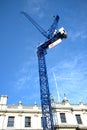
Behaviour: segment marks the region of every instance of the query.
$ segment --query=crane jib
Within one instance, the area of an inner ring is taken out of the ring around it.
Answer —
[[[30,15],[23,11],[21,11],[21,15],[22,13],[34,26],[38,29],[36,30],[40,30],[39,31],[42,35],[48,39],[52,38],[52,36],[54,32],[57,27],[58,22],[59,20],[59,16],[57,16],[59,15],[55,16],[54,22],[53,23],[47,31],[46,31],[33,19]]]

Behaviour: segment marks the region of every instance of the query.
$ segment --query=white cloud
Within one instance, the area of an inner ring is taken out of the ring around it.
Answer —
[[[32,56],[32,58],[29,58],[26,62],[22,63],[24,64],[20,66],[19,71],[16,72],[16,79],[14,85],[14,87],[15,85],[18,91],[25,89],[25,85],[26,87],[26,88],[30,86],[32,84],[33,86],[32,80],[33,78],[35,83],[37,80],[37,75],[36,77],[37,73],[36,70],[37,72],[35,65],[34,67],[35,62],[34,64],[35,60]]]
[[[78,39],[83,39],[83,40],[87,39],[87,31],[86,30],[82,30],[78,31],[79,30],[75,31],[70,31],[69,34],[69,39],[70,37],[72,41],[74,41]]]
[[[30,77],[22,75],[24,76],[20,77],[19,78],[16,82],[15,85],[19,91],[20,90],[23,89],[28,81],[30,80]]]
[[[44,10],[44,6],[43,5],[47,6],[46,5],[46,1],[45,3],[46,0],[27,0],[27,4],[25,8],[28,13],[32,15],[37,15],[39,17],[43,17],[45,15]]]
[[[70,60],[65,60],[57,64],[58,65],[52,68],[51,69],[49,73],[51,73],[49,77],[50,81],[51,88],[52,90],[50,91],[53,91],[55,97],[55,89],[56,91],[54,80],[52,74],[54,72],[55,72],[56,78],[58,85],[58,89],[61,95],[64,95],[65,92],[66,94],[72,102],[75,102],[81,100],[79,99],[84,99],[82,100],[86,101],[86,97],[87,87],[86,88],[87,80],[87,61],[86,63],[87,56],[86,54],[83,54],[76,56],[71,59],[72,60],[68,59]]]

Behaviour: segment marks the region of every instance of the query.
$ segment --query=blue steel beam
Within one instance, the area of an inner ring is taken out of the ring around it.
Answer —
[[[52,110],[50,96],[49,86],[47,73],[46,66],[45,58],[46,50],[45,50],[41,48],[39,48],[37,53],[38,57],[39,72],[40,84],[40,92],[41,100],[42,114],[42,118],[43,130],[54,130],[53,118],[52,114]]]
[[[43,130],[54,130],[54,126],[52,113],[52,109],[50,97],[49,85],[48,81],[47,70],[45,58],[46,53],[47,55],[47,50],[49,46],[50,45],[56,41],[56,40],[61,39],[62,41],[62,39],[67,37],[66,33],[63,29],[62,31],[58,31],[54,37],[49,40],[48,40],[37,47],[38,64],[39,68],[39,72],[40,88],[40,96],[41,100],[42,114],[42,118]]]
[[[59,43],[57,43],[59,39],[61,41],[62,39],[67,37],[67,35],[64,29],[62,28],[58,30],[55,30],[59,19],[59,16],[56,16],[55,19],[53,23],[47,32],[39,25],[25,12],[22,11],[21,13],[25,15],[31,22],[41,33],[43,35],[47,38],[47,41],[46,41],[38,46],[37,49],[38,60],[39,70],[40,86],[40,90],[41,102],[42,112],[42,116],[43,130],[54,130],[53,118],[52,113],[52,108],[51,104],[50,95],[49,86],[47,73],[46,66],[45,57],[47,49],[52,47],[53,47]],[[49,46],[50,44],[50,47]]]

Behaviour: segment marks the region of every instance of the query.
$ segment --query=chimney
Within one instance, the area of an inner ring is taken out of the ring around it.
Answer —
[[[0,105],[6,105],[7,104],[7,100],[8,96],[6,95],[1,95],[0,98]]]

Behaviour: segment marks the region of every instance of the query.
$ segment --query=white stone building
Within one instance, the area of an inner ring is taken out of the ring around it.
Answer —
[[[41,107],[37,106],[36,102],[34,105],[35,106],[23,106],[21,102],[18,103],[18,105],[8,105],[7,102],[7,96],[2,95],[0,99],[0,130],[42,130],[42,126],[41,119],[42,115],[41,114]],[[70,104],[67,99],[65,99],[60,103],[55,103],[53,100],[52,104],[53,110],[53,114],[55,130],[87,130],[87,104],[83,104],[81,101],[79,104]]]

